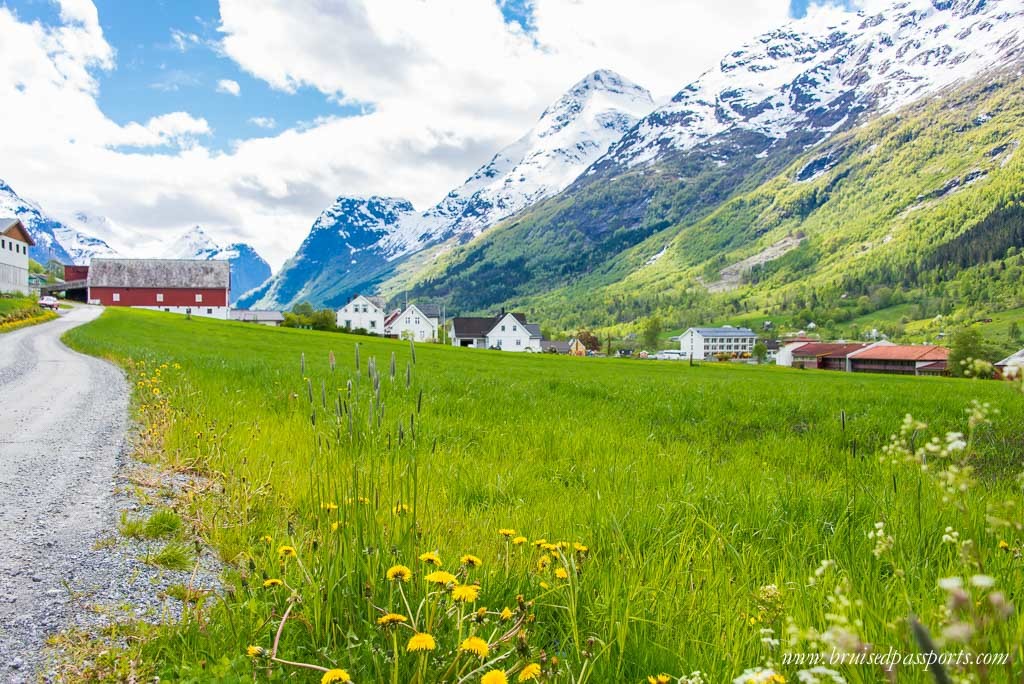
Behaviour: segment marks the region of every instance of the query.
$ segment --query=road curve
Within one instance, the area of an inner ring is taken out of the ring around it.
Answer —
[[[0,335],[0,681],[35,681],[45,638],[69,623],[91,593],[109,582],[108,572],[93,546],[99,535],[109,532],[113,521],[113,481],[126,443],[129,391],[123,372],[107,362],[74,352],[62,344],[59,337],[71,328],[92,320],[102,312],[99,307],[77,306],[54,321]]]

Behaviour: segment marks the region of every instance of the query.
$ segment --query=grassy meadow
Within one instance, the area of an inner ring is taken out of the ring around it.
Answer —
[[[729,365],[558,357],[457,349],[364,337],[202,320],[112,308],[96,321],[66,334],[73,348],[113,359],[128,371],[143,438],[157,445],[164,466],[203,476],[210,486],[178,500],[177,512],[225,562],[223,596],[197,600],[183,618],[123,647],[133,673],[174,681],[502,682],[506,681],[641,682],[817,681],[782,659],[785,652],[918,652],[907,616],[916,615],[943,652],[1010,652],[1008,664],[954,671],[966,681],[1018,682],[1024,673],[1024,621],[1007,605],[1024,601],[1020,530],[1024,460],[1024,395],[1006,383],[847,374]],[[881,666],[834,666],[843,682],[885,682]],[[934,681],[921,665],[898,666],[899,682]]]

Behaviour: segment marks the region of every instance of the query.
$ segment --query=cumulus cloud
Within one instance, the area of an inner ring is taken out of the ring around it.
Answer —
[[[217,82],[217,91],[223,93],[235,96],[240,96],[240,84],[236,81],[229,79],[222,79]]]
[[[0,155],[14,163],[0,172],[15,188],[55,211],[82,211],[107,216],[138,235],[139,246],[154,242],[167,232],[201,224],[221,241],[249,240],[277,266],[295,250],[319,211],[337,194],[405,195],[422,209],[441,198],[495,152],[528,129],[547,105],[592,69],[611,68],[668,98],[740,43],[786,20],[787,0],[733,0],[723,4],[700,0],[638,0],[625,12],[619,0],[533,0],[529,34],[516,22],[506,23],[495,0],[404,0],[325,3],[320,0],[220,0],[220,51],[246,72],[286,94],[308,86],[339,103],[364,105],[361,116],[323,116],[305,125],[279,130],[271,117],[253,116],[248,122],[263,130],[222,153],[203,147],[212,130],[200,111],[178,111],[122,126],[107,118],[96,104],[97,77],[115,66],[116,53],[105,40],[91,0],[62,0],[59,27],[24,22],[0,5],[0,93],[5,103],[0,118],[4,130],[19,132],[0,141]],[[171,39],[180,50],[195,43],[187,33]],[[241,92],[237,82],[229,81],[228,94]]]

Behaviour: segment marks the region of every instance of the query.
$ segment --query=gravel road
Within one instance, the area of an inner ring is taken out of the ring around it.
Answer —
[[[34,681],[46,637],[72,622],[81,594],[110,584],[113,568],[92,547],[101,534],[109,534],[113,521],[115,476],[124,454],[129,392],[123,372],[109,363],[71,351],[59,341],[64,331],[98,317],[101,308],[80,306],[64,313],[58,320],[0,335],[0,484],[0,681]]]

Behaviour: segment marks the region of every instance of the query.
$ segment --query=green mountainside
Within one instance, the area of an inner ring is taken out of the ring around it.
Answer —
[[[624,330],[643,317],[658,315],[670,328],[743,315],[773,317],[801,326],[812,321],[835,328],[895,305],[912,304],[911,319],[1023,307],[1024,174],[1018,148],[1024,134],[1024,94],[1017,72],[1005,71],[953,88],[803,150],[807,141],[793,136],[770,154],[751,154],[762,141],[731,138],[635,170],[596,173],[446,255],[412,285],[414,295],[440,298],[460,312],[519,307],[555,329],[570,330],[585,326]],[[722,154],[722,145],[733,145],[735,154]]]

